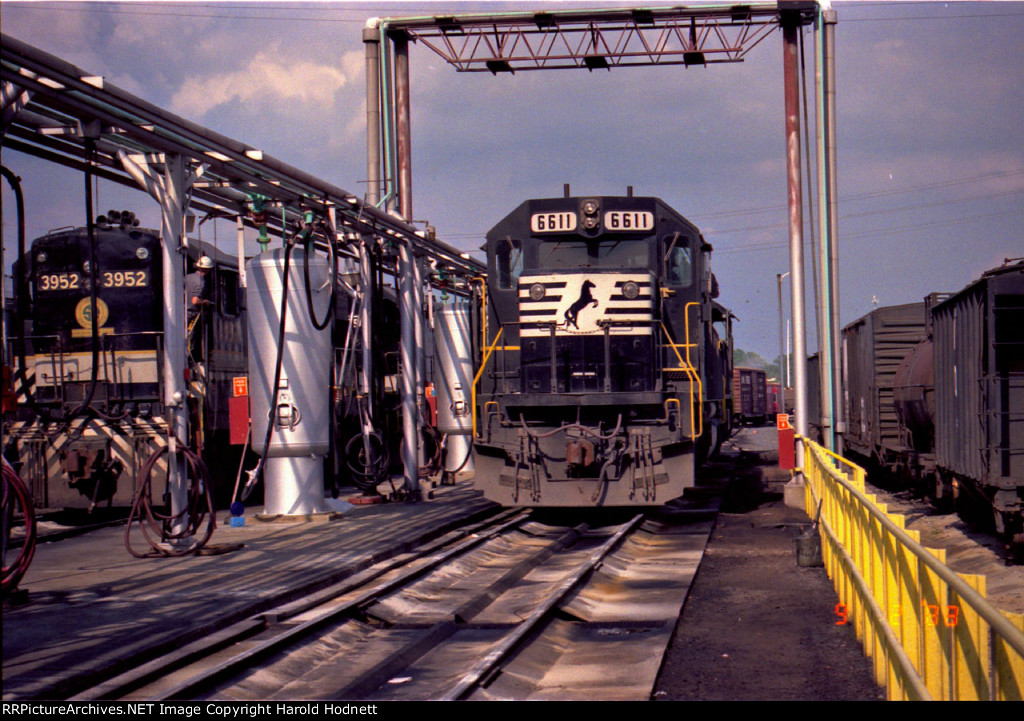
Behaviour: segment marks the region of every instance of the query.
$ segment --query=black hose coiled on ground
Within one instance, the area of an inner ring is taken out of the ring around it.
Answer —
[[[369,444],[369,458],[365,447],[363,433],[354,435],[345,446],[345,453],[347,466],[352,475],[351,479],[353,484],[362,491],[372,490],[387,477],[387,472],[390,465],[390,455],[385,441],[381,434],[375,431],[368,434]]]
[[[3,540],[3,556],[2,579],[0,583],[0,590],[4,596],[15,590],[30,565],[36,546],[36,524],[33,504],[30,492],[6,459],[2,459],[2,507],[4,531]],[[9,532],[19,506],[22,514],[25,528],[25,536],[18,555],[9,566],[6,561]]]
[[[153,506],[151,498],[152,472],[159,459],[168,452],[170,446],[165,446],[152,454],[140,470],[141,481],[125,530],[125,546],[129,553],[136,558],[175,557],[198,553],[206,544],[212,535],[216,525],[209,470],[200,457],[188,448],[178,446],[190,468],[191,483],[188,488],[188,500],[181,512],[174,514],[168,509],[167,513],[158,512]],[[131,547],[130,536],[134,523],[138,525],[152,550],[146,553],[138,553]],[[205,530],[195,543],[178,549],[159,545],[197,537],[205,523]],[[172,533],[171,528],[186,515],[188,522],[180,532]]]

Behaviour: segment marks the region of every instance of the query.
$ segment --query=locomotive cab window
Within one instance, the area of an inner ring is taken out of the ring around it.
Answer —
[[[690,287],[693,282],[693,264],[688,237],[677,234],[673,234],[663,239],[665,269],[665,277],[667,285],[674,287]]]
[[[239,316],[240,310],[238,274],[233,272],[222,270],[216,271],[216,277],[217,307],[224,316],[234,317]]]
[[[544,269],[567,270],[587,267],[640,269],[649,267],[649,255],[646,241],[616,239],[614,240],[555,240],[542,243],[539,249],[537,266]]]
[[[522,245],[520,241],[509,238],[505,238],[497,241],[496,246],[495,259],[497,278],[497,284],[500,289],[506,290],[515,289],[524,266]]]

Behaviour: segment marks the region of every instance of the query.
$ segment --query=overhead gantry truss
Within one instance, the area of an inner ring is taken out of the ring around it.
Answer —
[[[484,267],[447,244],[433,241],[411,224],[364,201],[360,197],[277,160],[258,149],[178,117],[60,59],[4,34],[0,46],[3,146],[84,172],[88,166],[94,175],[138,190],[139,185],[120,160],[125,155],[153,162],[173,156],[182,158],[199,176],[191,186],[191,207],[201,212],[248,218],[254,200],[267,204],[266,223],[279,234],[285,224],[301,222],[305,210],[323,216],[336,215],[339,235],[384,236],[409,245],[415,254],[435,260],[442,267],[460,275],[479,275]]]
[[[453,16],[416,19],[388,19],[387,24],[391,32],[401,32],[435,52],[460,72],[509,72],[577,68],[592,70],[618,67],[664,65],[704,66],[717,63],[741,62],[747,54],[777,28],[781,3],[764,4],[545,12]]]

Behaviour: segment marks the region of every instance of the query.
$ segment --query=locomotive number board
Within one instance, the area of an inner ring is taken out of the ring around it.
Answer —
[[[88,288],[88,277],[76,272],[69,273],[53,273],[39,274],[37,281],[37,290],[42,291],[62,291]],[[130,288],[145,287],[149,285],[149,272],[144,270],[128,270],[124,271],[101,271],[100,276],[100,288]]]
[[[646,211],[609,211],[604,213],[603,220],[603,226],[605,231],[651,231],[654,227],[654,213]],[[536,213],[531,215],[531,231],[535,233],[559,233],[572,232],[576,230],[578,221],[577,213],[570,211]]]
[[[654,229],[654,214],[646,211],[609,211],[604,214],[604,229],[610,231],[648,231]]]
[[[577,216],[575,212],[567,211],[563,212],[558,212],[536,213],[531,216],[531,229],[533,233],[554,232],[570,232],[575,230],[577,226]]]

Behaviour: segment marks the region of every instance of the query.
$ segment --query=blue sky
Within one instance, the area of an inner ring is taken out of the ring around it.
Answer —
[[[788,271],[781,34],[775,32],[738,64],[693,68],[630,68],[593,72],[570,70],[500,75],[457,73],[424,47],[411,47],[414,218],[431,221],[442,240],[467,250],[479,248],[487,229],[526,198],[560,195],[565,182],[578,194],[620,194],[631,184],[638,195],[658,195],[694,221],[713,245],[723,301],[741,319],[735,328],[738,346],[772,358],[778,353],[776,273]],[[836,42],[841,323],[848,323],[878,305],[915,302],[931,291],[955,291],[1007,257],[1024,257],[1024,2],[837,2]],[[362,27],[368,17],[495,10],[609,6],[601,3],[306,3],[244,2],[53,3],[4,1],[0,7],[4,33],[28,42],[145,99],[357,193],[365,176],[365,114]],[[30,235],[84,221],[82,179],[76,174],[4,149],[3,163],[24,179]],[[99,207],[135,208],[147,225],[158,227],[158,212],[146,195],[101,185]],[[4,185],[5,266],[14,252],[13,202]],[[233,224],[216,229],[222,242],[233,243]],[[213,240],[213,229],[204,225],[204,240]],[[817,347],[812,327],[808,347]]]

